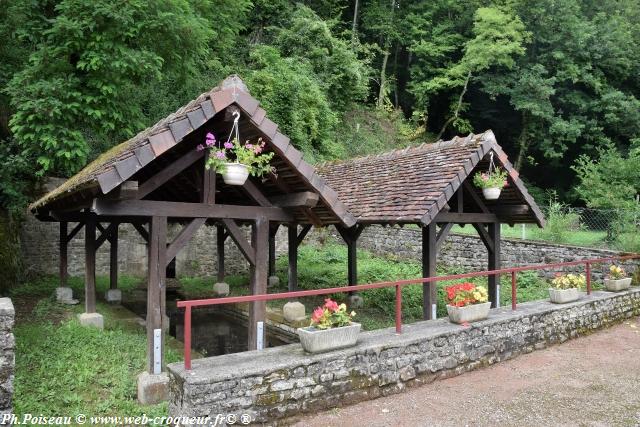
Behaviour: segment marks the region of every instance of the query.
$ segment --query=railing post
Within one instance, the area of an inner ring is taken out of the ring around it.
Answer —
[[[512,271],[511,275],[512,275],[511,291],[512,303],[512,310],[516,311],[517,301],[517,287],[516,289],[517,282],[516,275],[516,271]]]
[[[588,261],[586,264],[586,285],[587,295],[590,295],[591,293],[591,265]]]
[[[396,325],[396,333],[400,334],[402,331],[402,298],[401,289],[400,285],[396,285],[396,317],[395,321]]]
[[[191,370],[191,306],[185,306],[184,323],[184,361],[185,359],[184,365],[186,370]]]

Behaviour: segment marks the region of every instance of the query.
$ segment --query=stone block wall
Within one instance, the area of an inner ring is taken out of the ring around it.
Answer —
[[[314,355],[305,353],[298,343],[264,350],[193,360],[193,370],[185,371],[182,363],[169,364],[170,386],[170,416],[209,416],[213,419],[218,414],[249,414],[254,421],[266,423],[281,419],[289,419],[303,413],[314,412],[400,392],[408,387],[427,383],[498,362],[582,335],[630,317],[640,315],[640,287],[618,293],[597,292],[576,302],[563,305],[554,305],[548,302],[524,303],[514,312],[505,308],[492,310],[488,319],[463,328],[444,319],[420,322],[405,326],[400,336],[392,329],[364,332],[355,347]]]
[[[503,267],[571,261],[589,258],[611,257],[620,254],[614,251],[552,244],[544,242],[513,239],[502,239]],[[23,264],[28,274],[58,274],[59,253],[58,248],[59,223],[41,222],[29,215],[21,230],[21,244]],[[421,260],[421,231],[416,227],[392,227],[370,226],[365,229],[358,242],[359,247],[383,256],[405,259]],[[176,261],[176,271],[179,276],[215,276],[217,269],[216,228],[212,226],[202,226],[194,237],[178,255]],[[438,256],[439,264],[458,267],[465,271],[481,271],[487,269],[487,251],[478,236],[451,234],[444,243]],[[145,243],[131,224],[122,224],[119,230],[119,273],[137,277],[146,277],[147,252]],[[84,276],[84,233],[82,229],[69,244],[69,274],[73,276]],[[239,274],[248,272],[248,264],[230,238],[225,244],[226,260],[227,274]],[[306,239],[307,243],[327,240],[342,244],[342,240],[332,226],[321,230],[314,229]],[[109,245],[106,241],[98,251],[96,261],[97,275],[109,275]],[[287,254],[286,227],[281,227],[276,237],[276,249],[278,254]],[[176,236],[183,225],[175,224],[169,226],[169,238]],[[605,266],[593,266],[594,279],[601,279]],[[70,224],[69,231],[76,225]]]
[[[7,298],[0,298],[0,418],[5,414],[12,414],[12,401],[14,378],[15,354],[15,341],[13,333],[15,314],[13,305],[11,299]]]

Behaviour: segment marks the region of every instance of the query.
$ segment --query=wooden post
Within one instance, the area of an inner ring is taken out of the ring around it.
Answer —
[[[164,362],[164,330],[163,325],[166,315],[166,297],[165,276],[167,232],[167,217],[152,216],[150,226],[150,237],[148,247],[148,274],[147,307],[146,323],[148,347],[147,348],[147,369],[149,373],[154,374],[154,330],[161,329],[161,340],[160,365],[162,370]]]
[[[96,288],[95,259],[96,251],[95,247],[96,243],[96,218],[92,215],[87,218],[85,225],[85,313],[96,313]]]
[[[288,234],[288,291],[294,291],[298,289],[298,276],[297,272],[298,256],[298,243],[297,224],[289,224],[287,228]]]
[[[252,233],[251,237],[252,245],[255,251],[255,264],[250,267],[251,280],[251,291],[253,295],[267,293],[268,267],[268,251],[269,229],[269,221],[265,216],[260,216],[256,219],[255,224],[252,228]],[[264,322],[266,315],[266,301],[250,302],[249,314],[248,349],[253,350],[257,349],[258,329],[257,322]],[[262,339],[264,343],[264,335]]]
[[[436,223],[433,222],[422,228],[422,274],[424,278],[436,276],[437,244]],[[428,320],[436,318],[437,302],[437,282],[423,284],[423,319]]]
[[[280,224],[276,224],[270,227],[269,236],[269,245],[268,249],[269,253],[268,269],[268,273],[269,277],[274,276],[276,272],[276,245],[275,238]]]
[[[346,242],[348,251],[347,258],[348,263],[347,270],[347,277],[349,286],[358,284],[357,283],[357,238],[353,239],[350,239]]]
[[[224,282],[225,278],[225,249],[226,231],[222,225],[216,225],[217,241],[217,277],[217,282],[220,283]]]
[[[109,238],[110,246],[110,289],[117,289],[118,285],[118,232],[119,224],[115,222],[112,234]]]
[[[501,269],[500,248],[500,223],[490,223],[488,226],[488,233],[493,243],[493,247],[487,247],[488,253],[488,269],[491,270]],[[499,305],[499,291],[500,279],[499,275],[493,275],[488,277],[488,287],[489,299],[492,303],[490,307],[494,308]]]
[[[65,220],[59,223],[60,236],[59,237],[59,265],[60,287],[67,287],[68,277],[68,224]]]

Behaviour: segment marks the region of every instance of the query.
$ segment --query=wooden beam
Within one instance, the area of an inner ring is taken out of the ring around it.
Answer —
[[[152,216],[150,226],[150,239],[148,247],[148,275],[147,298],[146,330],[147,332],[147,369],[149,373],[154,374],[154,362],[156,362],[154,355],[154,330],[161,330],[161,349],[159,362],[162,370],[163,365],[165,334],[165,328],[163,327],[166,322],[166,278],[165,278],[167,230],[167,217],[161,216]]]
[[[298,287],[297,267],[298,263],[298,248],[301,241],[297,232],[297,224],[289,224],[287,229],[288,243],[288,291],[296,291]]]
[[[66,237],[66,241],[67,243],[71,241],[83,227],[85,225],[81,222],[79,223],[78,223]]]
[[[256,219],[255,224],[252,228],[252,235],[251,240],[252,246],[255,252],[255,261],[250,268],[251,278],[251,293],[254,295],[267,293],[268,271],[268,252],[269,222],[266,217],[262,216]],[[259,333],[257,325],[258,322],[263,322],[261,342],[265,343],[266,317],[266,301],[257,301],[249,304],[248,350],[255,350]]]
[[[306,192],[301,192],[272,197],[269,199],[272,205],[280,207],[304,207],[311,208],[316,206],[319,200],[319,195],[313,192],[305,191]]]
[[[242,187],[245,193],[249,195],[258,205],[265,207],[270,207],[274,205],[270,202],[267,198],[251,180],[247,179]]]
[[[463,187],[467,192],[467,193],[472,199],[475,203],[478,208],[484,213],[489,213],[489,210],[482,199],[479,197],[475,190],[471,185],[467,180],[463,181]]]
[[[145,240],[145,242],[149,243],[149,234],[142,224],[135,222],[137,223],[133,223],[134,228],[138,231],[139,235]]]
[[[437,246],[436,223],[433,222],[422,228],[422,272],[423,278],[432,277],[436,276]],[[425,283],[423,286],[423,318],[426,320],[435,319],[437,308],[437,285],[434,283]]]
[[[216,184],[216,170],[211,168],[207,169],[205,165],[203,174],[202,187],[201,202],[206,204],[211,205],[215,203]]]
[[[223,226],[217,224],[216,229],[216,233],[217,261],[217,282],[224,282],[225,278],[225,241],[228,236]]]
[[[436,240],[436,250],[439,251],[442,245],[446,239],[450,232],[454,224],[450,223],[445,223],[447,224],[442,225],[439,232],[438,232]]]
[[[94,199],[92,211],[99,215],[127,216],[140,217],[163,216],[178,218],[204,218],[254,220],[259,216],[265,216],[269,221],[293,222],[293,217],[281,208],[271,207],[246,206],[217,204],[211,205],[200,203],[192,203],[157,201],[141,200],[110,201],[102,199]]]
[[[68,223],[64,221],[59,223],[59,271],[60,287],[67,287],[68,277]]]
[[[96,249],[95,245],[96,241],[96,222],[95,217],[89,217],[85,225],[85,313],[96,313],[96,266],[95,261]]]
[[[514,215],[527,215],[532,213],[530,206],[525,204],[521,204],[517,205],[504,205],[496,206],[492,208],[492,212],[501,217],[504,217]]]
[[[205,151],[190,150],[179,159],[173,162],[140,185],[136,197],[140,200],[174,177],[180,173],[185,169],[204,156]]]
[[[348,285],[357,285],[357,241],[359,237],[364,229],[364,225],[360,224],[348,229],[341,226],[336,225],[336,228],[347,245],[347,260],[348,264],[347,273]]]
[[[101,231],[100,237],[96,240],[96,250],[100,248],[105,241],[110,238],[115,226],[117,223],[111,222],[107,228],[100,227]]]
[[[268,266],[268,276],[270,277],[275,275],[276,269],[276,245],[275,238],[279,227],[279,223],[274,225],[270,225],[269,232],[269,242],[268,249],[269,253]]]
[[[110,289],[117,289],[118,279],[118,231],[119,223],[113,223],[114,226],[112,230],[109,238],[110,246]]]
[[[183,228],[173,241],[169,245],[166,250],[166,263],[165,268],[175,258],[180,250],[188,243],[198,230],[205,222],[207,218],[194,218],[190,223],[183,227]]]
[[[433,222],[438,223],[466,223],[464,224],[473,223],[490,223],[499,222],[498,218],[495,214],[487,213],[466,213],[444,212],[438,213]]]
[[[238,226],[234,220],[230,219],[222,219],[223,222],[228,231],[231,238],[236,244],[238,248],[247,260],[252,266],[255,265],[255,250],[246,240],[241,229]],[[267,239],[268,241],[268,234]]]
[[[306,236],[311,229],[312,227],[313,226],[308,224],[303,226],[300,232],[297,237],[297,246],[299,246],[303,241]]]
[[[493,251],[495,247],[494,242],[492,238],[487,230],[483,224],[472,223],[474,224],[472,224],[476,231],[477,231],[480,238],[484,244],[488,251]]]

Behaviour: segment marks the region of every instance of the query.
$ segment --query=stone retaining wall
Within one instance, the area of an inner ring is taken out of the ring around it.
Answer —
[[[194,360],[192,371],[186,372],[182,363],[169,364],[170,386],[170,416],[215,416],[220,413],[250,414],[254,421],[266,422],[291,418],[306,412],[313,412],[397,393],[409,387],[452,376],[589,333],[640,313],[640,287],[619,293],[597,292],[574,303],[555,305],[545,301],[521,304],[515,313],[505,308],[492,310],[489,319],[464,327],[452,324],[445,319],[420,322],[405,326],[402,335],[395,334],[393,328],[362,333],[355,347],[317,355],[305,354],[298,343],[269,349]]]
[[[504,267],[571,261],[580,259],[608,257],[618,255],[615,251],[550,244],[545,242],[510,239],[502,239],[502,258]],[[30,274],[58,274],[58,224],[41,222],[29,215],[21,230],[21,242],[23,265]],[[358,242],[359,247],[383,256],[390,256],[401,259],[421,260],[421,231],[416,228],[370,226],[364,230]],[[216,229],[210,226],[204,226],[199,229],[195,236],[177,256],[176,269],[178,276],[215,276],[217,270]],[[477,236],[451,234],[442,246],[438,260],[443,265],[460,267],[463,271],[481,271],[487,269],[487,251]],[[146,277],[147,255],[145,242],[131,225],[124,224],[120,226],[119,243],[119,273],[137,277]],[[74,276],[84,276],[84,233],[82,229],[69,245],[69,275]],[[228,239],[225,245],[226,259],[226,269],[229,274],[239,274],[248,272],[248,265],[232,241]],[[96,270],[98,275],[109,275],[109,245],[107,241],[98,251],[96,259]],[[316,242],[328,239],[337,243],[343,243],[333,228],[315,230],[307,236],[306,242]],[[287,254],[286,228],[281,227],[276,237],[277,254]],[[181,225],[169,225],[170,239],[181,230]],[[601,279],[604,266],[594,266],[594,278]],[[76,225],[70,224],[69,231]]]
[[[11,299],[7,298],[0,298],[0,419],[3,415],[12,413],[12,401],[14,378],[15,352],[15,342],[13,330],[15,314],[13,305]]]

